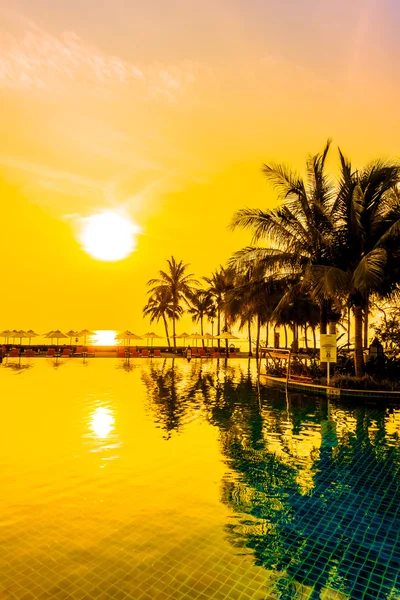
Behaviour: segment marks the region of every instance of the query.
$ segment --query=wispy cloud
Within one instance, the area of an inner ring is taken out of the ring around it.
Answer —
[[[125,181],[123,177],[106,177],[102,179],[96,179],[71,171],[55,168],[49,165],[35,162],[26,158],[0,155],[0,167],[4,174],[16,172],[20,187],[30,194],[31,201],[42,206],[51,207],[60,217],[66,207],[63,198],[68,197],[68,206],[75,206],[74,211],[78,210],[81,216],[99,207],[122,207],[133,214],[137,214],[146,206],[146,214],[151,214],[152,210],[156,210],[166,193],[180,190],[186,182],[206,183],[206,178],[199,175],[191,176],[178,169],[159,168],[146,171],[137,182],[134,177],[131,181]],[[42,195],[43,190],[50,192],[50,195]]]
[[[95,192],[104,187],[104,182],[100,180],[96,180],[76,173],[50,167],[46,165],[39,164],[23,158],[0,155],[0,164],[9,168],[29,173],[31,181],[38,185],[56,188],[65,192],[67,191],[66,185],[75,188],[75,193],[78,189]]]
[[[23,22],[23,31],[18,35],[7,32],[0,33],[0,87],[24,91],[31,90],[36,91],[59,92],[72,82],[100,87],[134,85],[150,98],[175,101],[184,90],[196,80],[195,72],[196,66],[187,61],[174,66],[157,63],[139,66],[114,55],[109,55],[83,40],[75,32],[64,32],[59,35],[53,35],[39,28],[36,24]]]

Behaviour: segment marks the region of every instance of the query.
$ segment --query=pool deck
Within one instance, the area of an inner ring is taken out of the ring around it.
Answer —
[[[117,351],[116,347],[93,347],[93,352],[85,353],[87,358],[117,358]],[[182,348],[178,348],[176,353],[161,350],[161,358],[187,358],[182,353]],[[232,358],[249,358],[254,359],[254,357],[248,357],[248,352],[236,352],[235,357],[229,357]],[[68,357],[62,357],[63,358],[82,358],[83,354],[74,352]],[[45,357],[50,358],[46,355],[46,351],[43,351],[30,358],[43,358]],[[140,350],[147,350],[151,353],[149,357],[136,357],[139,358],[151,358],[152,353],[155,348],[140,347]],[[196,359],[201,358],[205,359],[213,357],[207,355],[202,357],[194,355],[192,355],[191,359]],[[224,349],[221,352],[221,360],[226,358]],[[27,358],[24,353],[17,357],[9,357],[12,358]],[[61,358],[61,354],[60,352],[57,352],[55,357]],[[2,357],[4,358],[10,355],[9,351]],[[35,348],[24,348],[24,350],[30,350]],[[62,351],[64,347],[60,345],[61,353]],[[123,356],[120,360],[125,360]],[[1,347],[0,349],[0,357],[1,355]]]

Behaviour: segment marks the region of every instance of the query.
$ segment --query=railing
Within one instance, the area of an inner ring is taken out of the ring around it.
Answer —
[[[261,359],[262,358],[270,358],[275,359],[286,360],[290,357],[291,351],[287,349],[270,348],[266,347],[261,347],[259,350]]]

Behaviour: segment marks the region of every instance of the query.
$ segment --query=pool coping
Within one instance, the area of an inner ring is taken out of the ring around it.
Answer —
[[[260,376],[266,379],[268,384],[269,383],[280,389],[286,389],[286,385],[289,390],[294,391],[302,391],[316,395],[326,396],[332,398],[343,398],[385,400],[396,400],[396,403],[400,404],[400,391],[378,390],[364,390],[346,389],[307,383],[290,380],[287,383],[285,378],[274,377],[260,372]]]

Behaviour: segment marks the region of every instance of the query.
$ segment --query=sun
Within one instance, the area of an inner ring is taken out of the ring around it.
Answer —
[[[93,345],[98,346],[113,346],[117,345],[116,334],[118,333],[114,330],[96,330],[92,339]]]
[[[112,211],[104,211],[84,219],[79,237],[83,248],[89,255],[98,260],[103,261],[118,261],[128,257],[136,249],[136,236],[139,232],[139,228],[130,219]]]

